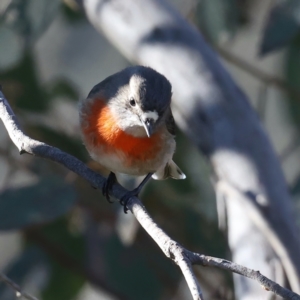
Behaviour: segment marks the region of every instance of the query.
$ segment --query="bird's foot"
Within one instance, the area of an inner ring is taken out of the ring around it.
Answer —
[[[140,193],[140,188],[138,187],[132,190],[133,191],[128,191],[125,195],[121,197],[120,202],[120,203],[124,208],[124,213],[128,214],[127,213],[127,212],[129,209],[127,208],[127,204],[131,197],[138,197],[139,191]]]
[[[111,172],[105,182],[102,188],[102,193],[106,198],[109,203],[113,203],[114,202],[110,200],[109,192],[110,192],[112,187],[117,181],[116,175],[112,172]]]
[[[148,181],[151,177],[153,173],[149,173],[143,180],[138,187],[132,190],[133,191],[128,191],[120,200],[120,204],[123,205],[124,209],[124,213],[128,213],[126,212],[128,211],[127,204],[131,197],[138,197],[138,195],[144,186]]]

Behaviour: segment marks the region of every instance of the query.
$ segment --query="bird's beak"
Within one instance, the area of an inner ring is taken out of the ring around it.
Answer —
[[[142,122],[145,129],[147,135],[149,139],[151,135],[152,135],[153,131],[154,120],[150,118],[148,118],[143,121]]]

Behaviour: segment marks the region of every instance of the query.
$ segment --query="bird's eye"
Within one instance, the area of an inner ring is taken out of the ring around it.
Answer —
[[[136,104],[135,100],[132,98],[131,98],[129,102],[131,106],[135,106]]]

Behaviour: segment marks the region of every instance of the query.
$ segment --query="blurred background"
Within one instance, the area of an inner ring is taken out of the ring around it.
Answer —
[[[189,299],[190,294],[179,269],[166,258],[157,246],[137,223],[131,214],[125,215],[120,204],[108,204],[101,194],[76,175],[55,163],[26,155],[20,156],[4,128],[0,127],[0,269],[28,292],[43,300],[144,299]],[[128,61],[95,30],[73,0],[0,0],[0,81],[4,92],[26,133],[31,137],[60,148],[82,160],[95,170],[100,169],[89,157],[80,139],[78,123],[77,101],[86,96],[93,86],[110,75],[129,65]],[[215,48],[235,79],[251,99],[251,103],[259,115],[279,156],[295,206],[297,221],[300,226],[300,98],[300,0],[275,1],[271,0],[169,0],[192,24],[199,28],[209,43]],[[219,229],[215,195],[210,181],[211,169],[206,160],[182,134],[178,132],[175,160],[187,175],[186,181],[151,181],[141,196],[147,209],[157,223],[173,238],[190,250],[217,257],[231,259],[225,232]],[[232,274],[209,268],[196,267],[195,271],[208,299],[234,299]],[[0,300],[16,299],[14,292],[0,283]],[[135,183],[126,178],[119,178],[129,186]]]

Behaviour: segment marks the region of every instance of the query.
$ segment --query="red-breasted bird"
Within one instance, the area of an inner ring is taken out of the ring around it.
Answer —
[[[92,88],[86,99],[80,102],[79,109],[81,130],[83,141],[91,157],[105,168],[111,171],[104,185],[102,192],[109,202],[109,192],[116,179],[115,172],[138,176],[147,175],[139,186],[122,197],[121,202],[127,212],[126,204],[130,197],[137,195],[151,176],[157,180],[162,180],[170,177],[176,179],[186,179],[185,175],[172,159],[176,147],[175,136],[175,125],[170,106],[172,94],[170,82],[161,74],[148,67],[140,66],[133,66],[125,69],[107,78]]]

